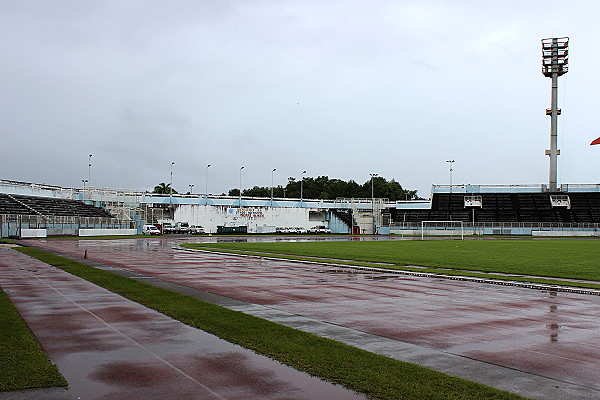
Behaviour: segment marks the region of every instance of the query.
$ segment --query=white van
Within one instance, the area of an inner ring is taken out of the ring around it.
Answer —
[[[144,235],[148,234],[149,235],[160,235],[161,233],[159,229],[156,226],[152,225],[144,225],[142,229],[142,234]]]

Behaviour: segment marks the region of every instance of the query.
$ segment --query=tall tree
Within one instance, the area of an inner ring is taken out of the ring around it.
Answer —
[[[167,184],[163,182],[160,183],[154,187],[153,193],[160,194],[170,194],[171,192],[171,184]],[[173,195],[178,193],[174,188],[172,191]]]

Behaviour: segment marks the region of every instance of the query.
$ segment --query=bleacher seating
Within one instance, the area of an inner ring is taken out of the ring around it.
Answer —
[[[569,196],[570,208],[564,207],[553,207],[550,199],[551,193],[478,193],[482,199],[482,207],[474,208],[475,222],[491,222],[560,223],[600,223],[600,192],[572,192],[570,193],[561,193]],[[453,220],[467,222],[473,221],[473,209],[465,208],[464,201],[465,193],[434,193],[430,210],[390,210],[394,223],[429,221],[442,221]]]
[[[25,215],[36,214],[33,211],[16,202],[9,197],[5,194],[0,194],[0,214],[16,214]]]
[[[98,217],[105,217],[111,218],[112,216],[109,212],[102,208],[92,206],[76,200],[42,197],[37,197],[17,195],[0,194],[0,214],[40,215],[65,216]]]

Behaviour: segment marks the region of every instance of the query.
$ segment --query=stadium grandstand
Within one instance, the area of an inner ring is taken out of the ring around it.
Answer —
[[[97,233],[101,229],[108,229],[118,232],[119,229],[128,228],[131,233],[131,222],[121,220],[112,215],[106,208],[84,202],[80,198],[76,189],[67,189],[56,186],[42,185],[20,182],[0,180],[0,237],[38,237],[82,234],[86,229]]]
[[[462,221],[467,227],[487,233],[530,234],[535,230],[550,231],[568,231],[597,232],[600,221],[600,185],[570,185],[564,184],[556,191],[549,191],[547,185],[434,185],[432,189],[431,201],[398,202],[397,207],[388,209],[392,225],[406,229],[417,229],[423,221]]]
[[[89,205],[81,201],[76,200],[15,195],[0,193],[0,214],[38,215],[43,216],[68,216],[91,217],[114,218],[107,210]]]
[[[459,222],[465,234],[489,235],[493,234],[595,236],[600,235],[600,185],[562,185],[555,191],[549,191],[547,185],[433,185],[430,199],[391,202],[386,199],[349,199],[341,198],[334,200],[261,198],[203,195],[160,195],[152,193],[88,187],[84,190],[4,180],[0,180],[0,225],[2,237],[29,237],[59,235],[139,234],[144,224],[154,224],[158,226],[180,222],[203,226],[207,233],[217,233],[220,227],[243,228],[246,233],[277,233],[280,227],[292,233],[304,233],[318,227],[340,234],[396,234],[420,236],[423,220],[434,226],[437,221],[440,225],[434,234],[449,234],[447,221]]]

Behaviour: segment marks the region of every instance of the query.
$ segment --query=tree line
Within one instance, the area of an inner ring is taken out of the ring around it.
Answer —
[[[300,198],[302,188],[302,197],[306,199],[316,199],[333,200],[337,198],[372,198],[372,192],[375,198],[386,198],[391,201],[404,200],[411,200],[420,199],[417,195],[417,190],[412,190],[404,189],[398,182],[393,179],[389,181],[383,177],[374,177],[361,184],[353,180],[346,181],[338,179],[330,179],[326,176],[320,176],[316,178],[306,177],[303,182],[292,177],[288,178],[288,183],[284,186],[280,185],[273,188],[273,196],[277,198]],[[242,196],[255,197],[271,197],[271,187],[263,187],[255,186],[251,188],[242,190]],[[233,196],[239,196],[239,188],[229,190],[228,195]]]
[[[280,198],[301,198],[301,192],[304,199],[314,199],[333,200],[337,198],[371,198],[372,194],[376,198],[386,198],[391,201],[420,199],[417,194],[417,190],[404,189],[398,182],[393,179],[389,181],[383,177],[374,177],[361,184],[359,184],[353,180],[346,181],[338,179],[330,179],[326,176],[320,176],[316,178],[305,177],[303,182],[292,177],[288,177],[288,182],[285,186],[279,185],[273,188],[273,197]],[[242,190],[242,196],[249,197],[260,197],[269,198],[271,194],[271,187],[264,187],[254,186],[254,187]],[[164,194],[171,194],[171,186],[162,182],[154,188],[153,193]],[[228,191],[228,196],[239,196],[239,188],[235,188]],[[172,194],[178,193],[174,188]]]

